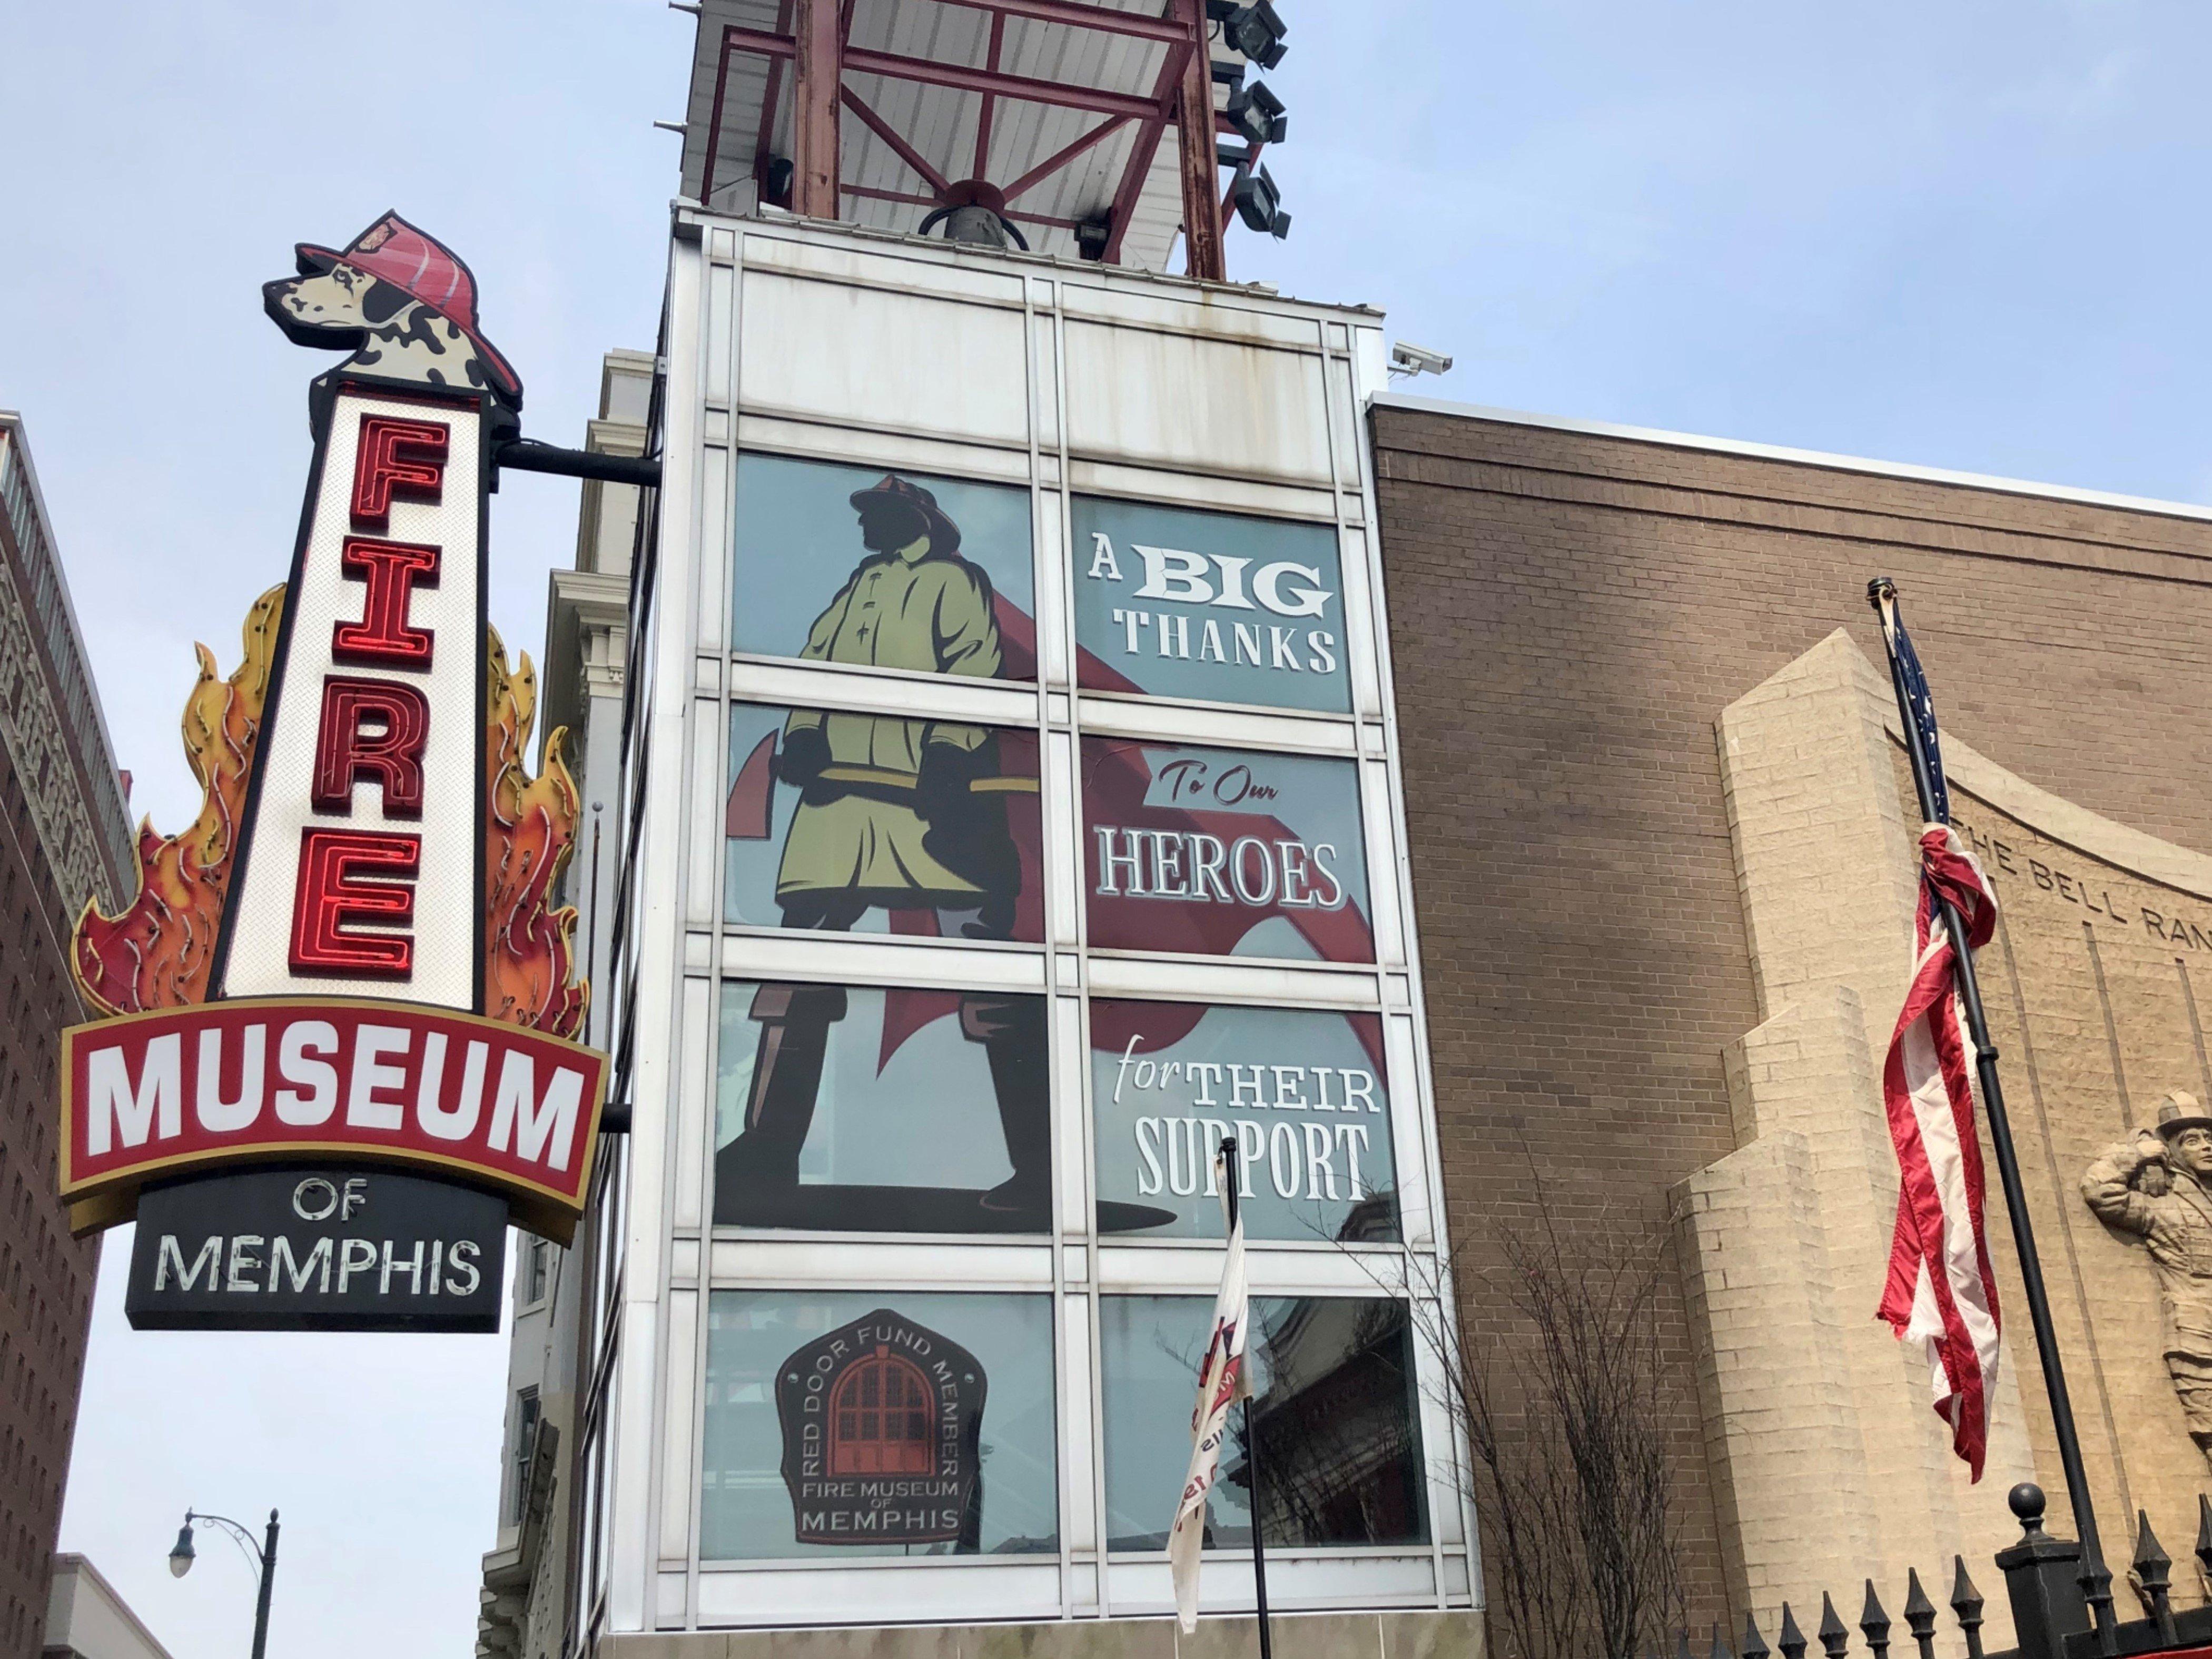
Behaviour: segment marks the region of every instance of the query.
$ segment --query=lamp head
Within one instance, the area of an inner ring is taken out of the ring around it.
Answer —
[[[191,1570],[196,1555],[192,1533],[192,1518],[189,1511],[185,1522],[180,1528],[176,1542],[169,1554],[168,1565],[173,1576],[181,1578]]]

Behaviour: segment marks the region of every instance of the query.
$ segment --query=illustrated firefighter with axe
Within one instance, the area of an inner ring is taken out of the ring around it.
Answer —
[[[1036,779],[1000,776],[997,741],[988,728],[949,721],[800,708],[750,760],[732,787],[727,828],[735,837],[766,837],[773,780],[799,788],[799,801],[785,840],[775,895],[787,928],[848,931],[869,910],[975,912],[962,931],[971,939],[1012,938],[1022,873],[1006,812],[1008,793],[1036,790]],[[958,555],[962,532],[929,490],[895,474],[850,495],[866,556],[811,628],[800,659],[989,678],[1002,670],[994,588],[985,570]],[[755,997],[750,1016],[762,1028],[743,1132],[717,1155],[718,1190],[735,1194],[795,1188],[800,1153],[813,1115],[830,1027],[847,1012],[844,990],[833,985],[765,984]],[[1012,1177],[980,1197],[985,1210],[1043,1213],[1048,1199],[1049,1133],[1042,1005],[1039,999],[971,994],[961,998],[962,1033],[987,1049]]]

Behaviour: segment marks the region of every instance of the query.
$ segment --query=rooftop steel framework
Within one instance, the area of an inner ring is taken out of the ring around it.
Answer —
[[[684,155],[684,193],[711,206],[741,207],[765,200],[804,216],[913,230],[927,211],[975,202],[1000,212],[1042,250],[1160,270],[1179,231],[1191,276],[1224,280],[1224,233],[1231,203],[1221,193],[1214,135],[1231,131],[1217,111],[1213,63],[1243,61],[1214,38],[1201,0],[705,0],[701,15]]]

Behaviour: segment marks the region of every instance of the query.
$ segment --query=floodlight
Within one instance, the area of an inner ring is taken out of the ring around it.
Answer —
[[[1279,193],[1267,167],[1261,165],[1255,173],[1248,164],[1239,167],[1232,181],[1231,194],[1232,202],[1245,225],[1256,231],[1272,234],[1279,240],[1286,236],[1291,216],[1281,210]]]
[[[1231,93],[1224,112],[1229,124],[1253,144],[1283,143],[1288,127],[1284,104],[1262,81],[1246,85]]]
[[[1224,41],[1247,59],[1269,70],[1276,66],[1286,52],[1283,39],[1288,29],[1269,0],[1253,0],[1252,3],[1238,4],[1233,0],[1207,0],[1207,18],[1222,24]]]

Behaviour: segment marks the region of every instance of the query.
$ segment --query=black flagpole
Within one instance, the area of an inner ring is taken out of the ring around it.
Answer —
[[[1246,1319],[1246,1393],[1242,1403],[1243,1438],[1249,1482],[1260,1652],[1261,1659],[1272,1659],[1271,1629],[1267,1600],[1264,1548],[1261,1535],[1261,1474],[1259,1444],[1253,1424],[1249,1365],[1251,1355],[1250,1301],[1248,1290]],[[1223,1182],[1227,1201],[1230,1232],[1233,1237],[1240,1215],[1238,1165],[1236,1139],[1224,1136],[1220,1149]]]
[[[1991,1040],[1965,926],[1952,903],[1941,900],[1940,916],[1954,943],[1954,979],[1975,1050],[1977,1072],[2016,1251],[2060,1456],[2081,1550],[2081,1581],[2094,1615],[2100,1654],[2109,1656],[2115,1651],[2111,1574],[2105,1565],[2076,1427],[1996,1064],[1999,1052]],[[1890,629],[1881,630],[1923,823],[1937,822],[1933,777],[1905,677]],[[1880,617],[1885,600],[1895,610],[1898,592],[1893,578],[1869,580],[1867,597]]]

